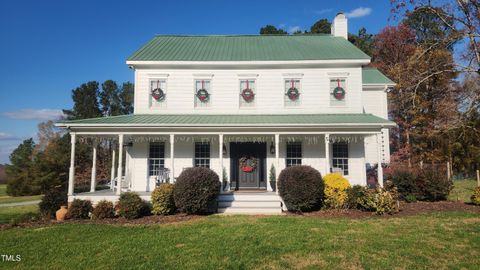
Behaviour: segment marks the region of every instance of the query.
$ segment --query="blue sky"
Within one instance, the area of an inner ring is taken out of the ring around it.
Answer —
[[[317,20],[321,18],[332,19],[338,11],[346,12],[349,17],[349,31],[355,33],[361,27],[366,27],[369,32],[376,33],[386,26],[393,23],[389,18],[390,5],[388,0],[342,1],[287,1],[280,0],[272,1],[188,1],[184,0],[168,1],[93,1],[12,0],[0,2],[0,146],[0,163],[8,163],[8,155],[22,140],[35,136],[38,123],[56,117],[61,109],[72,107],[71,90],[84,82],[92,80],[102,81],[112,79],[118,82],[133,81],[133,73],[125,64],[125,59],[138,48],[156,34],[258,34],[259,28],[266,24],[272,24],[290,31],[307,29]]]

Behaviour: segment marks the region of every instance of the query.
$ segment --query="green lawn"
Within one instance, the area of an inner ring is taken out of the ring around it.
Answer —
[[[6,193],[6,186],[7,185],[4,184],[0,185],[0,204],[7,203],[24,202],[29,201],[40,200],[42,197],[42,195],[26,196],[22,196],[18,197],[8,196]]]
[[[453,200],[454,201],[458,200],[466,202],[470,202],[470,198],[473,194],[473,190],[477,187],[477,184],[475,180],[469,179],[471,180],[456,180],[452,183],[454,183],[454,188],[450,194],[449,196],[449,200]]]
[[[133,226],[121,226],[86,224],[68,224],[29,228],[18,228],[0,231],[0,250],[5,254],[20,254],[21,262],[0,262],[2,266],[14,268],[60,269],[64,268],[87,269],[97,268],[106,269],[316,269],[350,269],[354,268],[379,269],[450,269],[476,269],[480,263],[480,214],[460,213],[451,212],[398,218],[339,219],[295,216],[252,217],[246,216],[210,216],[203,219],[177,224]]]
[[[30,213],[37,213],[38,211],[38,205],[27,205],[25,206],[5,207],[1,207],[0,210],[0,224],[3,224],[8,223],[13,219],[17,219],[21,217],[23,215]]]

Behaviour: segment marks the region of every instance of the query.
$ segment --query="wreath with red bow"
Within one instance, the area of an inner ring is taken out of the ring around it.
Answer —
[[[244,88],[246,89],[243,89],[241,95],[243,99],[247,102],[249,102],[253,101],[255,95],[252,89],[248,88]]]
[[[152,90],[151,94],[153,98],[157,101],[162,101],[166,98],[164,97],[166,96],[164,91],[160,88],[156,88]]]
[[[252,172],[256,169],[258,162],[258,161],[255,157],[249,156],[242,156],[244,157],[240,158],[239,163],[240,168],[243,172],[247,172],[248,173]]]
[[[333,89],[332,95],[333,95],[335,99],[339,100],[343,100],[345,97],[346,92],[345,89],[340,86],[340,81],[341,80],[337,79],[337,87]]]
[[[207,90],[205,89],[199,89],[196,94],[196,97],[202,102],[207,102],[209,98],[209,94]]]

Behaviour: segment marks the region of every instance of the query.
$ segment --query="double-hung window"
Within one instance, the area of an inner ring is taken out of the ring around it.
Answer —
[[[295,107],[300,105],[300,100],[301,88],[300,79],[285,79],[284,82],[284,103],[286,107]]]
[[[150,97],[150,106],[153,107],[166,107],[167,105],[167,83],[166,79],[151,79],[150,82],[150,89],[149,93]]]
[[[331,79],[330,80],[330,106],[345,106],[347,105],[346,101],[348,94],[348,92],[346,84],[346,79],[344,78],[333,78]]]
[[[240,81],[240,85],[239,100],[240,108],[251,108],[255,107],[257,90],[256,92],[256,80],[252,79],[243,79],[241,80]]]
[[[337,143],[333,143],[332,146],[332,164],[334,169],[336,168],[340,169],[343,173],[343,175],[348,175],[349,173],[348,156],[349,158],[348,143],[346,142],[339,142]]]
[[[149,176],[158,176],[161,169],[164,169],[165,159],[165,143],[163,142],[152,142],[150,143],[149,152]]]
[[[207,79],[196,79],[194,85],[195,83],[194,90],[194,102],[195,108],[201,108],[210,107],[212,102],[212,93],[211,80]]]
[[[287,143],[286,152],[286,166],[288,167],[293,166],[302,165],[302,143],[300,142],[289,142]]]
[[[210,143],[208,142],[195,142],[195,151],[194,166],[197,167],[204,167],[209,168],[210,166]]]

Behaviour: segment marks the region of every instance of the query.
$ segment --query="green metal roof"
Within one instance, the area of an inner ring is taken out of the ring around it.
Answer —
[[[368,67],[364,67],[363,69],[362,67],[362,78],[363,84],[382,84],[393,85],[396,84],[392,81],[377,69],[375,68]]]
[[[76,120],[59,122],[59,126],[105,125],[140,126],[212,126],[210,125],[233,126],[268,125],[335,125],[362,124],[383,125],[390,126],[395,124],[391,121],[369,114],[287,114],[251,115],[236,114],[232,115],[208,114],[135,114],[133,115],[127,115]]]
[[[221,36],[170,36],[161,35],[155,37],[129,57],[127,61],[264,61],[309,60],[369,59],[371,58],[347,40],[341,37],[335,37],[331,35],[253,35]]]

